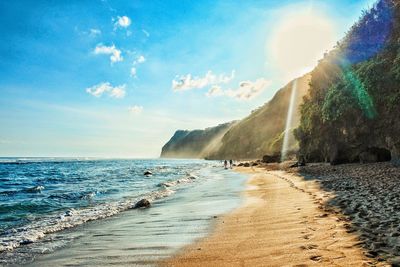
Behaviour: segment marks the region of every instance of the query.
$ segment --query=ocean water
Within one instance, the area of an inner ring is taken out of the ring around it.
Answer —
[[[207,234],[214,217],[235,208],[240,202],[240,191],[245,180],[244,176],[222,168],[220,162],[197,160],[121,160],[42,158],[0,158],[0,264],[24,264],[41,266],[84,265],[96,266],[113,264],[126,265],[151,265],[161,258],[170,256],[183,246]],[[153,203],[152,208],[144,210],[132,210],[133,205],[142,198],[147,198]],[[148,176],[142,175],[149,169],[154,175]]]

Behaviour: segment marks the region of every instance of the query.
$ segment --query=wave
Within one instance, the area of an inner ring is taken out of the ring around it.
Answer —
[[[59,163],[72,162],[87,161],[91,161],[98,160],[98,158],[51,158],[47,157],[43,158],[1,158],[0,156],[0,164],[18,165],[19,164],[29,164],[46,163],[50,163],[55,164]]]
[[[150,202],[167,197],[176,192],[170,188],[178,185],[190,183],[199,178],[193,174],[189,174],[183,178],[177,180],[165,182],[160,184],[161,189],[157,190],[128,199],[109,203],[104,203],[91,207],[76,209],[72,208],[60,214],[54,214],[33,222],[28,225],[21,227],[9,229],[0,234],[0,252],[11,251],[20,246],[36,242],[48,235],[66,229],[78,226],[87,222],[105,218],[115,215],[119,213],[133,208],[137,201],[144,198],[148,199]],[[78,196],[72,196],[88,199],[94,197],[97,193],[88,191]],[[39,192],[45,188],[39,186],[31,188],[31,190]],[[52,196],[55,197],[62,197],[60,196]]]
[[[176,180],[168,181],[159,183],[158,186],[166,188],[175,186],[179,184],[183,184],[192,182],[194,180],[199,178],[197,176],[192,174],[188,174],[185,178],[183,178]]]
[[[37,186],[26,188],[19,190],[14,190],[0,191],[0,195],[5,195],[9,196],[18,194],[19,193],[40,193],[46,188],[43,186],[39,186],[41,185]]]

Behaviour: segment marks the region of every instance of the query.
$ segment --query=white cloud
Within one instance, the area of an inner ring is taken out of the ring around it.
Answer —
[[[109,94],[111,97],[118,98],[124,98],[126,93],[125,89],[125,85],[121,85],[123,86],[119,86],[115,87],[111,90]]]
[[[130,73],[130,74],[132,77],[136,77],[137,70],[136,67],[132,67]]]
[[[233,89],[222,90],[221,87],[215,86],[210,89],[206,94],[206,96],[211,97],[225,96],[238,99],[239,100],[248,100],[252,99],[263,92],[264,89],[271,84],[271,81],[267,80],[263,78],[258,78],[255,82],[249,81],[243,81],[239,83],[239,88]]]
[[[142,113],[143,109],[143,108],[144,107],[135,105],[130,107],[129,106],[128,111],[131,113],[137,115],[135,114],[139,114]]]
[[[93,29],[95,28],[89,30],[89,36],[91,37],[95,37],[99,35],[101,35],[101,30],[99,29]]]
[[[232,71],[231,75],[229,76],[228,76],[224,74],[216,75],[211,72],[213,71],[208,71],[204,77],[194,77],[190,74],[178,77],[172,81],[172,87],[174,91],[182,91],[194,89],[200,89],[211,85],[224,84],[228,83],[235,78],[235,71]]]
[[[105,46],[101,44],[98,44],[95,49],[94,52],[96,54],[103,54],[110,55],[110,60],[112,64],[116,62],[124,61],[123,60],[123,58],[121,54],[121,50],[118,49],[114,46],[116,45],[109,46]]]
[[[140,55],[136,60],[135,62],[138,64],[144,63],[146,60],[144,56],[142,55]]]
[[[123,17],[118,16],[118,18],[114,25],[114,29],[119,28],[117,27],[125,28],[129,27],[131,24],[131,20],[130,18],[126,16],[121,16]]]
[[[107,93],[110,97],[117,98],[121,98],[125,97],[126,93],[126,89],[125,91],[126,86],[125,84],[118,86],[113,87],[109,82],[104,82],[93,86],[86,89],[86,92],[96,97],[100,97],[105,93]]]
[[[211,88],[206,94],[207,97],[213,97],[220,96],[224,95],[224,92],[220,86],[216,85],[212,87]]]
[[[145,62],[146,60],[146,58],[142,55],[138,56],[133,62],[133,67],[132,65],[131,70],[130,72],[132,77],[136,77],[137,72],[137,68],[136,66]]]

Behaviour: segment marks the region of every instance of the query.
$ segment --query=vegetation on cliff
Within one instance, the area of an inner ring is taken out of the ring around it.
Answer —
[[[226,133],[222,139],[222,143],[220,148],[210,155],[210,158],[217,159],[229,158],[238,159],[252,159],[261,158],[267,154],[276,154],[281,152],[286,122],[294,81],[292,81],[277,92],[273,98],[263,106],[254,111],[247,117],[237,123]],[[294,112],[291,127],[296,128],[299,124],[300,116],[298,110],[304,96],[307,92],[309,88],[310,75],[307,74],[297,79],[297,88],[294,101]],[[293,135],[291,135],[290,150],[297,150],[297,144],[294,139]]]
[[[345,37],[333,50],[326,54],[311,74],[310,90],[301,107],[301,123],[295,133],[300,145],[300,154],[310,161],[328,161],[335,163],[359,161],[362,156],[373,151],[390,151],[392,160],[399,160],[400,152],[400,123],[398,118],[400,111],[400,2],[392,0],[380,0],[369,11],[365,11],[363,15],[359,20],[350,30]]]
[[[219,148],[221,143],[221,139],[224,134],[230,129],[235,122],[231,122],[208,128],[204,130],[195,130],[191,131],[185,130],[180,130],[176,131],[172,138],[162,147],[161,157],[168,158],[205,158],[211,153]]]
[[[294,81],[292,81],[277,92],[273,98],[267,103],[261,107],[255,110],[247,117],[242,120],[235,123],[226,124],[204,130],[186,131],[179,130],[162,149],[161,157],[190,158],[229,159],[251,159],[260,158],[267,154],[277,154],[281,152],[284,135],[285,127]],[[294,109],[290,132],[290,150],[297,150],[297,143],[291,131],[299,125],[300,117],[298,110],[304,96],[308,90],[310,76],[308,74],[297,79],[297,83],[296,92],[293,104]]]

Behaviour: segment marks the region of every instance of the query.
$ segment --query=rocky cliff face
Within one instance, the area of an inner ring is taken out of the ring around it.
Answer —
[[[238,122],[225,124],[204,130],[186,131],[177,131],[168,143],[162,149],[161,157],[189,158],[230,159],[250,159],[261,158],[266,154],[275,154],[281,151],[287,115],[293,88],[294,80],[287,85],[278,91],[272,99],[263,106],[252,112],[249,116]],[[293,110],[292,129],[296,128],[299,124],[299,107],[304,96],[308,92],[310,75],[306,75],[297,79],[297,84]],[[289,142],[292,150],[297,150],[297,143],[291,133]]]
[[[277,92],[273,98],[263,106],[254,111],[247,117],[235,124],[223,137],[221,141],[221,147],[209,156],[210,158],[217,159],[231,158],[236,159],[252,159],[261,158],[266,154],[276,154],[281,152],[289,106],[295,81],[292,81]],[[308,74],[295,80],[297,84],[293,106],[293,115],[290,132],[299,125],[300,116],[299,113],[299,107],[309,88],[310,75]],[[292,133],[290,133],[290,150],[297,150],[297,144]]]
[[[310,161],[329,161],[333,164],[362,161],[380,161],[380,159],[388,159],[388,151],[394,162],[400,163],[400,122],[399,118],[400,104],[400,2],[392,0],[378,0],[371,10],[365,11],[360,19],[350,30],[343,40],[319,62],[318,66],[312,71],[311,85],[309,94],[301,108],[301,125],[295,132],[300,144],[300,153]]]
[[[195,130],[191,131],[185,130],[180,130],[176,131],[172,138],[162,147],[161,157],[166,158],[205,158],[219,148],[221,139],[226,132],[233,126],[235,122],[231,122],[212,127],[202,130]]]

